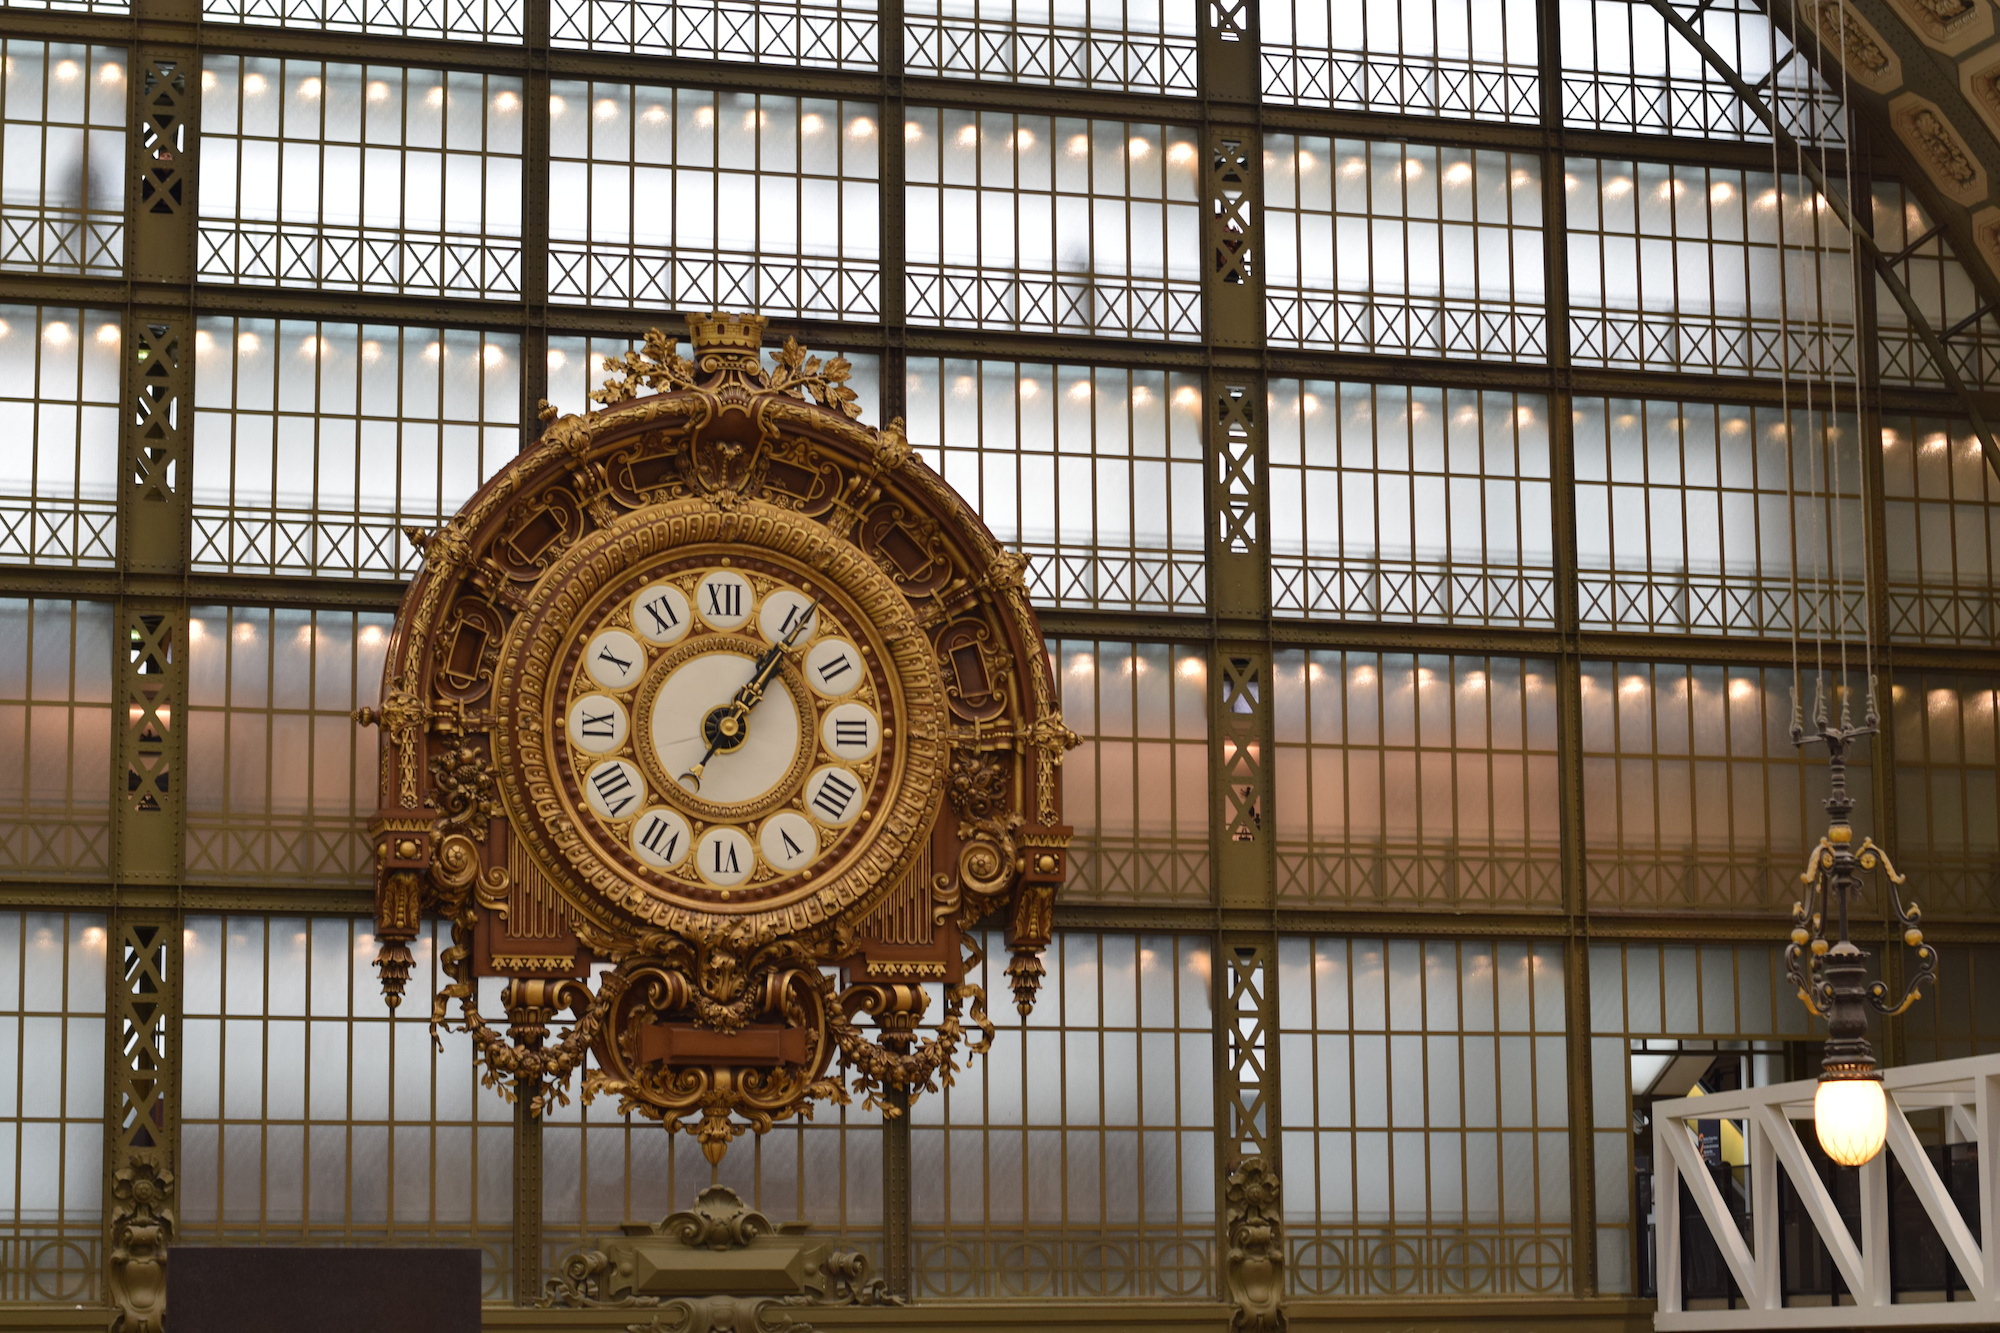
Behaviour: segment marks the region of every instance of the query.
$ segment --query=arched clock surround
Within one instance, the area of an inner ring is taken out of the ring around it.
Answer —
[[[414,965],[409,947],[425,914],[453,923],[432,1019],[471,1030],[492,1083],[539,1106],[590,1060],[583,1088],[697,1135],[712,1161],[739,1135],[858,1091],[921,1090],[993,1039],[982,993],[966,981],[971,925],[992,915],[1004,921],[1015,1004],[1026,1015],[1037,993],[1070,832],[1061,819],[1061,757],[1072,744],[1017,556],[1003,549],[968,505],[912,452],[899,423],[862,425],[844,359],[812,357],[791,340],[763,367],[761,316],[691,315],[692,361],[657,331],[609,369],[598,412],[560,417],[544,404],[542,439],[490,479],[441,530],[412,533],[424,563],[400,604],[379,707],[358,717],[381,728],[379,809],[370,826],[376,869],[377,964],[389,1003],[400,1004]],[[506,978],[496,1021],[477,1007],[479,977]]]

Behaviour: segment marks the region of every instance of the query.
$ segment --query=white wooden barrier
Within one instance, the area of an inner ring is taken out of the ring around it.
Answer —
[[[1815,1081],[1809,1080],[1659,1102],[1653,1106],[1658,1331],[1969,1326],[2000,1327],[2000,1055],[1887,1069],[1888,1135],[1886,1150],[1860,1170],[1862,1235],[1852,1236],[1807,1155],[1800,1132],[1811,1137]],[[1887,1158],[1892,1154],[1928,1214],[1972,1299],[1892,1303],[1888,1244],[1889,1220]],[[1783,1169],[1851,1295],[1853,1304],[1784,1306],[1781,1286],[1778,1172]],[[1681,1185],[1686,1185],[1748,1308],[1684,1310],[1680,1243]],[[1904,1112],[1945,1107],[1956,1140],[1978,1142],[1979,1243],[1955,1205]],[[1701,1158],[1694,1121],[1740,1121],[1744,1133],[1749,1191],[1749,1237],[1744,1236]]]

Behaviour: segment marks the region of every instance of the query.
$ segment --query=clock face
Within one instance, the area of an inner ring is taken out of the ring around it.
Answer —
[[[769,900],[830,859],[871,806],[895,749],[894,689],[875,637],[836,590],[798,570],[738,553],[735,557],[697,555],[651,570],[637,591],[616,590],[574,635],[558,755],[573,776],[594,837],[627,850],[663,894],[721,902]]]
[[[778,540],[662,543],[641,559],[579,560],[577,574],[526,621],[517,708],[502,714],[496,733],[532,769],[545,758],[553,802],[529,801],[527,826],[601,897],[663,924],[677,912],[741,914],[794,908],[813,898],[858,894],[912,854],[936,804],[936,781],[910,782],[912,739],[924,772],[941,743],[941,692],[925,634],[877,565],[838,538],[816,535],[809,550]]]

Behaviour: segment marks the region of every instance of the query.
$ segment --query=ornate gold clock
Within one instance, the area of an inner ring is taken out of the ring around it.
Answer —
[[[790,340],[765,369],[760,316],[691,316],[692,363],[655,330],[594,396],[604,410],[560,419],[545,404],[543,439],[488,482],[440,532],[412,533],[425,559],[399,610],[379,708],[358,717],[382,725],[380,810],[370,826],[377,868],[378,967],[390,1004],[399,1004],[414,963],[408,947],[426,914],[452,923],[433,1020],[471,1029],[493,1082],[539,1106],[587,1062],[584,1088],[696,1133],[713,1161],[735,1136],[858,1090],[915,1092],[949,1076],[959,1044],[980,1051],[994,1032],[966,966],[978,956],[969,929],[991,915],[1003,921],[1016,1006],[1032,1007],[1066,856],[1059,763],[1071,744],[1016,558],[908,447],[899,424],[862,426],[844,360],[812,358]],[[477,978],[503,976],[504,1033],[477,1008]]]

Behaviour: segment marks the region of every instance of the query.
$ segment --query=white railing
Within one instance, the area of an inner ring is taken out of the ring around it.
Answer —
[[[1809,1080],[1660,1102],[1653,1108],[1658,1311],[1654,1326],[1660,1331],[2000,1325],[2000,1109],[2000,1056],[1984,1056],[1887,1070],[1883,1081],[1888,1100],[1888,1148],[1860,1170],[1860,1236],[1851,1234],[1805,1148],[1800,1129],[1810,1138],[1816,1082]],[[1891,1283],[1888,1160],[1893,1156],[1936,1231],[1965,1289],[1949,1301],[1929,1292],[1896,1304]],[[1853,1303],[1786,1305],[1781,1275],[1779,1169],[1784,1171]],[[1681,1185],[1685,1185],[1747,1308],[1686,1310],[1682,1294]],[[1977,1143],[1978,1148],[1978,1236],[1957,1208],[1905,1112],[1942,1109],[1949,1141]],[[1721,1120],[1734,1122],[1744,1135],[1749,1202],[1746,1236],[1701,1157],[1695,1123]]]

